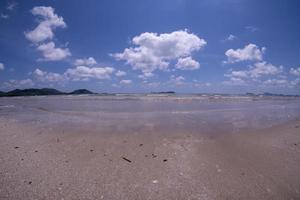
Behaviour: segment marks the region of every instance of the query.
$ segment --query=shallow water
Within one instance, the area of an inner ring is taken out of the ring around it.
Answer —
[[[300,98],[258,98],[235,96],[228,97],[224,96],[213,97],[197,96],[142,96],[127,95],[123,96],[51,96],[29,97],[0,98],[0,118],[14,119],[25,122],[29,121],[33,122],[35,121],[48,126],[67,124],[91,126],[94,129],[115,131],[120,132],[130,131],[139,132],[152,132],[163,131],[168,132],[181,131],[193,133],[211,133],[234,132],[244,129],[262,128],[289,121],[300,116]]]

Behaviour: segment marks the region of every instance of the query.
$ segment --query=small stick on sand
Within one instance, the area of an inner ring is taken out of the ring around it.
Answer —
[[[131,163],[132,161],[126,158],[127,157],[122,157],[122,159],[126,161]]]

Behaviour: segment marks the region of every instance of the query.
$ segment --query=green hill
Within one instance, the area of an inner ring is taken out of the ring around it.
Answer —
[[[84,94],[94,94],[94,93],[86,89],[80,89],[76,90],[72,91],[74,92],[68,93],[74,95],[79,94],[77,95]]]
[[[3,95],[6,96],[33,96],[50,95],[57,95],[66,94],[60,91],[55,89],[48,88],[36,89],[32,88],[30,89],[26,89],[20,90],[22,89],[16,89],[8,92]]]

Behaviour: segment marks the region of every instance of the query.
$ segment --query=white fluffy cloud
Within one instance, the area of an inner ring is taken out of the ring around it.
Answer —
[[[124,71],[119,70],[114,74],[118,77],[126,76],[127,73]]]
[[[238,49],[234,50],[235,49],[230,49],[225,52],[226,57],[227,55],[228,61],[226,62],[232,63],[244,61],[260,61],[263,59],[263,55],[266,49],[267,48],[263,47],[261,49],[256,45],[251,43],[247,45],[242,49]]]
[[[192,52],[196,51],[200,49],[206,45],[206,41],[200,38],[196,35],[185,30],[181,30],[170,33],[166,33],[162,34],[152,33],[147,32],[133,38],[132,41],[134,47],[127,48],[121,53],[111,54],[118,60],[125,60],[127,64],[131,65],[134,70],[140,70],[144,73],[150,73],[158,69],[161,70],[165,70],[169,67],[170,61],[183,57],[191,56]]]
[[[248,44],[242,49],[235,49],[237,50],[230,49],[225,53],[228,58],[228,63],[234,63],[244,61],[256,61],[252,63],[254,64],[249,65],[247,69],[243,70],[229,70],[229,73],[225,74],[224,76],[229,78],[229,80],[224,82],[227,84],[236,85],[243,85],[251,83],[261,83],[264,85],[272,85],[270,84],[279,85],[287,85],[289,82],[286,77],[282,75],[283,70],[283,66],[278,67],[274,65],[263,60],[263,55],[266,49],[266,47],[260,48],[254,44]]]
[[[263,62],[259,62],[254,64],[254,65],[250,67],[249,74],[250,72],[251,77],[257,78],[264,75],[275,75],[281,73],[283,68],[282,66],[278,67],[275,66],[271,64],[264,61]]]
[[[71,56],[71,54],[68,48],[63,49],[61,48],[56,48],[54,43],[53,42],[49,42],[49,43],[39,45],[37,48],[38,51],[42,52],[44,58],[41,60],[50,61],[55,61],[62,60],[69,56]]]
[[[120,84],[124,84],[127,85],[132,83],[132,80],[122,80],[121,79]]]
[[[33,87],[35,85],[33,81],[30,79],[24,79],[22,80],[10,80],[6,82],[4,82],[2,88],[8,89],[23,88]]]
[[[39,25],[33,30],[25,33],[26,38],[32,42],[35,43],[41,42],[47,39],[52,39],[54,35],[53,30],[58,27],[66,28],[66,25],[62,17],[55,14],[55,10],[51,7],[48,7],[40,6],[38,7],[34,7],[31,11],[32,14],[39,17]]]
[[[291,68],[290,71],[291,74],[296,76],[300,76],[300,67],[298,68]]]
[[[114,72],[114,68],[110,67],[90,67],[82,66],[78,66],[75,68],[70,68],[64,73],[69,79],[74,80],[87,80],[91,78],[102,79],[110,79],[113,72]]]
[[[46,43],[41,44],[41,42],[45,42],[47,40],[51,40],[54,36],[53,30],[58,27],[66,28],[66,24],[64,21],[62,17],[55,14],[55,10],[51,7],[37,6],[39,7],[34,7],[31,11],[32,14],[38,17],[39,23],[37,27],[33,30],[31,31],[25,32],[25,37],[32,42],[37,46],[37,50],[41,52],[43,56],[43,58],[38,60],[49,61],[57,61],[62,60],[69,56],[71,56],[70,50],[67,48],[56,48],[54,42],[51,41]]]
[[[245,70],[242,70],[238,71],[230,71],[230,73],[224,75],[224,76],[229,78],[230,79],[224,82],[224,83],[228,85],[245,85],[246,83],[246,81],[249,77],[249,71]]]
[[[242,78],[247,78],[248,76],[248,71],[232,71],[231,73],[231,77]]]
[[[199,63],[196,61],[191,58],[193,57],[188,56],[190,57],[180,58],[179,58],[177,63],[176,66],[177,69],[186,70],[195,70],[200,68],[200,63]]]
[[[2,63],[0,63],[0,70],[4,70],[5,68],[4,64]]]
[[[58,73],[49,72],[43,71],[37,68],[32,74],[37,81],[47,83],[45,82],[52,83],[60,83],[71,80],[72,81],[86,81],[92,78],[101,80],[104,79],[110,79],[115,69],[111,67],[92,67],[82,66],[78,66],[74,68],[68,68],[65,72],[60,74]]]
[[[238,71],[230,70],[229,73],[228,73],[223,76],[227,77],[232,78],[230,77],[241,78],[249,78],[249,71],[247,70],[242,70]]]
[[[50,72],[46,72],[41,70],[37,68],[33,73],[34,76],[38,81],[43,82],[62,82],[66,80],[66,77],[63,75],[56,73]]]
[[[80,59],[76,59],[74,63],[76,66],[80,66],[84,65],[88,66],[92,66],[98,63],[96,61],[93,57],[89,57],[89,58]]]
[[[230,73],[223,75],[231,80],[225,82],[235,85],[243,85],[250,81],[253,81],[261,77],[265,77],[272,76],[280,74],[283,70],[283,66],[277,67],[264,61],[263,62],[259,62],[252,65],[246,70],[231,70]],[[273,83],[275,79],[270,79],[268,80],[273,80]]]

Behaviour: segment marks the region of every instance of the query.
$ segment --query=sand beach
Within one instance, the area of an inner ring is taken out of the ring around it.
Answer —
[[[237,104],[235,100],[214,111],[198,112],[190,116],[189,108],[194,102],[201,110],[219,103],[196,100],[196,102],[170,99],[157,101],[153,104],[153,99],[108,100],[91,97],[59,97],[29,97],[23,98],[1,99],[0,122],[0,199],[150,199],[300,199],[300,120],[298,110],[290,109],[298,105],[299,101],[275,101],[273,111],[284,108],[287,112],[269,119],[275,123],[261,125],[250,117],[241,122],[232,122],[231,126],[223,124],[213,126],[208,123],[217,123],[207,113],[217,112],[216,116],[224,115],[231,118],[243,116],[235,111],[243,106],[228,109],[228,104]],[[136,105],[131,111],[115,106],[90,110],[83,105],[85,100],[118,105],[131,101]],[[169,105],[175,103],[161,112],[153,111],[152,107],[160,107],[166,100]],[[61,104],[69,102],[71,98],[73,107],[60,108]],[[256,101],[241,100],[244,103],[259,107]],[[76,111],[78,100],[85,111]],[[284,115],[293,116],[289,119],[282,120]],[[4,105],[9,101],[10,105]],[[59,101],[59,105],[54,105]]]

